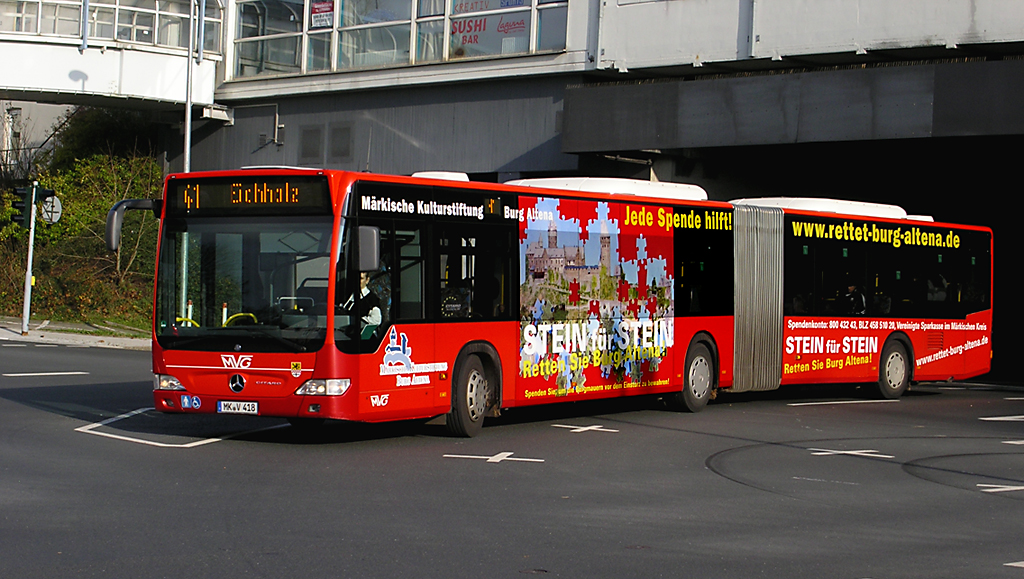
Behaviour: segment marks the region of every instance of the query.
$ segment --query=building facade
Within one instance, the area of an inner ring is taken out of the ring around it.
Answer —
[[[0,75],[0,98],[145,107],[180,118],[189,85],[193,102],[192,170],[287,165],[405,174],[423,170],[463,171],[480,180],[562,175],[622,176],[699,184],[713,200],[766,195],[826,196],[902,204],[911,213],[964,222],[1014,230],[1009,212],[993,209],[1016,176],[1014,167],[1024,131],[1024,108],[1018,104],[1024,81],[1024,3],[1011,0],[302,0],[0,0],[0,48],[6,56]],[[181,123],[168,124],[168,171],[183,168]],[[202,13],[201,35],[188,35],[189,7]],[[1003,302],[996,277],[996,312]],[[189,59],[189,43],[203,51]]]

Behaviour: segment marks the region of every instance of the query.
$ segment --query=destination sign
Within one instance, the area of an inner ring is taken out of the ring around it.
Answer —
[[[168,214],[193,216],[246,214],[251,215],[305,214],[331,213],[331,199],[326,178],[319,176],[254,176],[241,178],[174,179],[168,185]]]

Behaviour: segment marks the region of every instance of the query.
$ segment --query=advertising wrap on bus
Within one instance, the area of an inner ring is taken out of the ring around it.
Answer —
[[[915,376],[919,379],[944,379],[951,376],[960,376],[970,369],[986,365],[990,354],[989,329],[990,323],[986,314],[971,315],[965,322],[947,321],[876,319],[872,318],[840,319],[787,318],[783,354],[783,380],[787,383],[819,383],[838,380],[863,381],[872,379],[878,375],[881,350],[887,336],[895,331],[906,333],[914,346],[915,358]]]
[[[790,215],[783,230],[786,246],[785,311],[782,382],[787,383],[816,383],[841,380],[866,381],[878,376],[886,340],[894,336],[904,337],[903,348],[913,368],[914,380],[961,378],[987,371],[990,361],[991,303],[991,236],[989,232],[913,221],[894,222],[851,218],[830,218]]]
[[[674,256],[676,238],[686,232],[707,235],[728,234],[730,213],[720,210],[677,208],[613,202],[523,196],[519,198],[520,212],[519,264],[521,325],[517,399],[533,402],[655,391],[672,386],[676,364],[681,365],[688,344],[676,345],[676,277],[684,272]]]

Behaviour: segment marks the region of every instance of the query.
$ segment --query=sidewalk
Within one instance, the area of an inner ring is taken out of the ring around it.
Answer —
[[[21,318],[0,317],[0,342],[9,341],[58,344],[138,350],[151,350],[151,339],[142,337],[136,338],[104,335],[95,333],[108,328],[100,328],[84,323],[50,322],[49,320],[30,320],[28,336],[21,336],[22,322]]]

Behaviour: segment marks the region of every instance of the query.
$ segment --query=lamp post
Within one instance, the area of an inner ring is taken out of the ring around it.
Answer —
[[[29,224],[29,236],[27,262],[24,287],[23,307],[22,318],[22,336],[27,336],[29,331],[29,324],[31,308],[32,278],[34,241],[35,231],[36,203],[35,204],[38,187],[38,181],[33,181],[28,193],[25,208],[29,213],[25,216]]]
[[[189,0],[190,7],[189,20],[189,33],[188,54],[186,60],[186,95],[184,129],[184,173],[190,172],[191,166],[191,136],[192,124],[191,120],[192,112],[192,63],[195,46],[195,40],[196,32],[195,28],[196,22],[195,14],[196,8],[196,4],[195,0]]]

